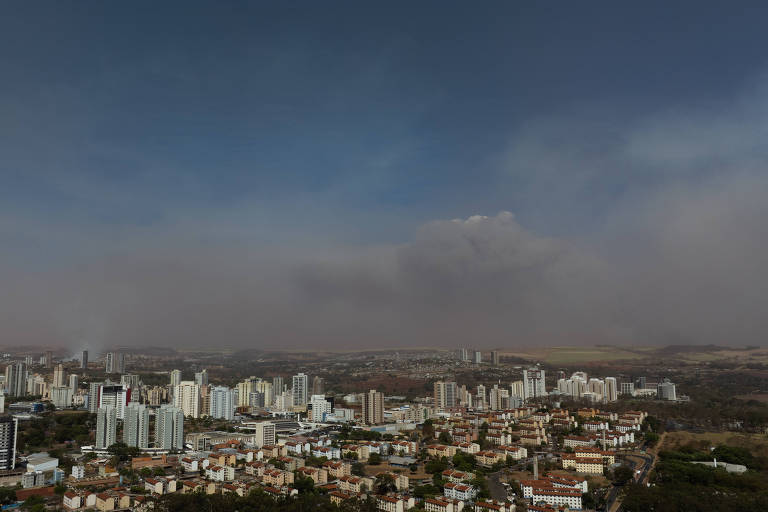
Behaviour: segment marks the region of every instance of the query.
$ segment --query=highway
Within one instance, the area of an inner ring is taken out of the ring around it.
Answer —
[[[653,466],[655,456],[644,452],[635,452],[626,454],[624,460],[635,472],[640,471],[636,476],[635,481],[642,484],[647,484],[650,470]],[[619,493],[622,487],[614,485],[609,492],[606,499],[606,510],[609,512],[619,512],[621,505],[621,501],[619,498]],[[639,470],[637,466],[643,464]],[[632,460],[633,457],[640,460]]]

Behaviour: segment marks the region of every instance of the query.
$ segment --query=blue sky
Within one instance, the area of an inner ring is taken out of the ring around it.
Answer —
[[[358,2],[294,2],[289,6],[252,2],[7,2],[0,5],[0,241],[5,246],[6,271],[21,279],[18,288],[31,296],[23,311],[46,310],[31,279],[51,271],[65,281],[81,269],[80,282],[104,282],[92,273],[96,261],[113,261],[115,253],[131,252],[155,269],[157,251],[180,258],[204,246],[227,254],[220,266],[240,269],[239,250],[312,255],[327,251],[345,253],[418,244],[422,226],[450,219],[512,211],[516,223],[539,236],[584,245],[609,261],[627,245],[615,241],[632,226],[633,238],[658,236],[647,217],[668,193],[687,198],[738,185],[727,180],[734,175],[761,180],[766,156],[762,136],[768,7],[763,3],[653,2],[631,5],[616,2],[484,3],[407,2],[372,5]],[[55,320],[35,339],[84,337],[82,322],[67,311],[66,329]],[[323,344],[358,331],[343,318],[335,319]],[[305,333],[292,337],[276,326],[274,332],[298,344],[307,343]],[[495,344],[504,340],[504,326],[488,334]],[[108,344],[115,333],[107,329],[96,336]],[[100,294],[83,293],[84,309]],[[21,310],[6,313],[13,320],[24,316]],[[211,324],[219,325],[225,320],[213,314]],[[11,339],[25,330],[21,320]],[[284,306],[295,311],[294,295]],[[399,330],[390,336],[409,338]]]

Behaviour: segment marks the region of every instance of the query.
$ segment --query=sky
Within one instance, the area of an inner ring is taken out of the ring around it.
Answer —
[[[288,2],[9,2],[0,3],[0,293],[0,344],[90,348],[154,346],[319,349],[434,346],[504,348],[605,343],[642,345],[681,344],[765,345],[768,326],[764,303],[768,289],[768,168],[768,6],[761,2],[646,2],[635,5],[613,2]]]

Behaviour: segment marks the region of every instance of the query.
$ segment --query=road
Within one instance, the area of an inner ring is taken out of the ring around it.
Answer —
[[[495,472],[487,475],[487,479],[489,491],[492,499],[497,500],[503,501],[507,499],[507,491],[506,487],[501,484],[500,479],[501,472]]]
[[[632,467],[633,471],[638,470],[638,465],[642,464],[642,467],[639,469],[640,473],[637,478],[636,482],[643,484],[647,484],[648,475],[655,462],[655,455],[642,452],[629,453],[624,462]],[[613,486],[607,495],[606,508],[607,512],[619,512],[621,505],[621,501],[619,498],[619,493],[622,487]],[[628,457],[634,457],[641,460],[633,460]]]

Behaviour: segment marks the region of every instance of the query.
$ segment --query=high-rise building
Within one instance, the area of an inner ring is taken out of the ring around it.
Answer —
[[[200,418],[200,387],[192,381],[183,381],[174,388],[173,399],[173,405],[181,410],[185,416],[196,418]]]
[[[476,409],[483,410],[487,409],[487,398],[486,387],[483,385],[478,385],[476,392],[476,399],[475,401],[476,405]]]
[[[493,350],[491,353],[491,361],[492,365],[497,366],[500,364],[500,354],[498,350]]]
[[[264,397],[264,406],[266,407],[271,406],[274,402],[274,398],[273,383],[265,380],[261,380],[255,384],[255,391],[262,393]]]
[[[607,402],[615,402],[618,398],[618,394],[617,381],[615,377],[605,377],[605,398]]]
[[[195,383],[199,386],[207,386],[209,382],[207,369],[204,369],[200,372],[195,373]]]
[[[459,359],[462,361],[469,361],[469,350],[466,348],[462,348],[460,349],[459,350]]]
[[[182,450],[184,447],[184,432],[183,428],[184,418],[183,410],[166,404],[159,408],[156,415],[155,446],[158,448],[168,450]]]
[[[70,374],[69,379],[69,386],[72,391],[73,396],[78,393],[79,387],[79,378],[77,374]]]
[[[254,391],[249,394],[248,402],[248,406],[252,408],[263,408],[266,406],[265,401],[265,397],[264,393],[258,391]]]
[[[510,387],[509,396],[524,399],[524,395],[525,391],[522,379],[511,383]]]
[[[499,388],[498,385],[494,385],[489,393],[488,408],[491,410],[503,410],[511,408],[510,401],[510,394],[508,389]]]
[[[603,401],[604,396],[605,392],[605,384],[603,380],[598,378],[590,378],[588,382],[588,390],[592,395],[592,399],[595,401]]]
[[[130,402],[126,408],[125,413],[125,419],[123,425],[123,442],[128,446],[143,448],[149,448],[149,412],[145,406],[136,402]]]
[[[27,374],[26,390],[26,394],[29,395],[42,396],[49,395],[49,383],[43,375],[35,374]]]
[[[663,400],[668,400],[672,401],[676,400],[676,388],[675,384],[671,382],[667,377],[663,381],[657,384],[657,398]]]
[[[280,394],[284,391],[284,380],[282,376],[275,376],[272,383],[273,391],[273,395],[276,396]]]
[[[563,378],[559,379],[557,383],[557,389],[560,394],[567,395],[576,399],[582,399],[586,393],[591,393],[590,382],[596,379],[591,379],[587,382],[587,374],[583,372],[574,372],[571,377],[567,379]]]
[[[126,389],[124,386],[108,382],[101,385],[99,391],[98,408],[109,406],[114,407],[118,419],[123,420],[125,416],[125,409],[127,405],[131,400],[131,388]]]
[[[463,407],[472,408],[474,403],[474,397],[470,390],[467,389],[466,385],[462,385],[458,387],[458,400],[459,406]]]
[[[116,443],[117,421],[117,411],[115,407],[108,405],[103,407],[99,407],[97,411],[96,449],[106,449]]]
[[[646,389],[647,381],[646,383],[646,378],[645,376],[641,376],[636,379],[635,386],[638,389]]]
[[[384,398],[382,393],[375,390],[371,390],[368,392],[363,394],[362,399],[362,419],[365,424],[372,425],[382,424],[384,420],[383,407]]]
[[[312,395],[325,395],[325,388],[324,379],[319,376],[314,376],[312,383]]]
[[[172,388],[179,385],[181,383],[182,379],[182,371],[177,369],[176,370],[172,370],[170,373],[170,385]]]
[[[53,352],[49,350],[45,352],[45,365],[47,369],[51,369],[53,366]]]
[[[325,418],[332,413],[332,407],[330,403],[323,394],[316,394],[311,396],[310,402],[312,413],[312,421],[317,422],[321,422],[325,421]]]
[[[546,396],[547,394],[545,386],[545,371],[537,368],[531,368],[523,371],[523,400],[534,399]]]
[[[88,408],[90,413],[96,413],[99,406],[100,398],[100,391],[103,384],[102,382],[89,382],[88,404]]]
[[[141,383],[139,375],[135,374],[125,374],[121,376],[121,383],[124,387],[132,389],[134,394],[138,396],[140,392]]]
[[[87,369],[88,367],[88,352],[87,350],[83,350],[81,356],[81,369]]]
[[[258,448],[268,445],[274,445],[276,442],[276,428],[274,424],[270,422],[258,422],[253,425],[254,440],[253,444]]]
[[[303,373],[300,373],[292,377],[292,405],[295,407],[301,407],[307,404],[308,400],[308,376]]]
[[[212,386],[208,385],[200,386],[200,417],[210,416],[211,400],[211,392]]]
[[[120,374],[125,373],[125,357],[124,353],[120,352],[109,352],[106,354],[105,371],[108,374]]]
[[[53,374],[53,387],[63,387],[65,384],[65,372],[62,364],[60,363],[55,366]]]
[[[146,390],[146,401],[152,406],[158,406],[167,401],[168,391],[166,387],[160,386],[155,386],[150,389]]]
[[[434,385],[434,402],[436,407],[441,408],[451,408],[457,406],[458,394],[458,390],[456,382],[437,381]]]
[[[50,395],[51,401],[55,407],[60,408],[64,408],[72,406],[72,388],[65,386],[55,386],[50,389]]]
[[[27,393],[27,383],[28,373],[26,363],[16,363],[14,364],[10,364],[6,367],[5,376],[5,384],[8,395],[13,397],[18,396],[25,396]]]
[[[622,395],[634,395],[634,383],[632,382],[621,382],[620,385],[620,391]]]
[[[235,405],[234,400],[234,393],[232,389],[224,386],[213,386],[210,392],[210,409],[209,413],[212,418],[219,419],[232,420],[234,416]]]
[[[237,407],[247,407],[251,406],[251,394],[259,390],[258,387],[263,380],[254,376],[250,376],[250,377],[237,384],[236,391],[237,389]]]
[[[15,468],[16,443],[18,432],[18,418],[11,416],[0,416],[0,470],[11,470]]]

